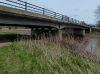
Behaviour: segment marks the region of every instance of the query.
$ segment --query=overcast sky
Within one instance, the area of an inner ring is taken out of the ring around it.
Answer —
[[[95,13],[94,13],[97,7],[100,3],[100,0],[25,0],[39,6],[44,7],[57,12],[61,13],[76,19],[84,21],[91,24],[94,24],[96,20]]]

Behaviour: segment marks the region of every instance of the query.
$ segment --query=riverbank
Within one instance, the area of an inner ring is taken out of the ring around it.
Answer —
[[[96,56],[100,56],[100,35],[90,35],[88,41],[88,50],[92,52],[92,53],[98,55]]]
[[[94,59],[93,61],[81,55],[77,51],[73,49],[72,51],[70,48],[70,50],[66,47],[64,46],[66,45],[61,42],[54,42],[46,40],[33,40],[35,41],[30,40],[26,40],[24,41],[14,42],[8,46],[7,46],[0,48],[0,74],[100,74],[100,63]],[[95,61],[97,62],[94,62]]]

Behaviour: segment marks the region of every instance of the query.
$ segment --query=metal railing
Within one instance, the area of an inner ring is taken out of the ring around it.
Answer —
[[[66,22],[73,23],[81,25],[86,25],[84,22],[74,19],[64,15],[58,13],[44,8],[40,7],[30,3],[20,0],[15,0],[17,1],[13,0],[6,0],[4,1],[0,1],[0,5],[10,6],[11,7],[21,9],[27,11],[36,13],[44,15],[58,19]]]

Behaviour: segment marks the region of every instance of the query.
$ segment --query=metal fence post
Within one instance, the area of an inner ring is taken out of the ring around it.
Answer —
[[[25,2],[25,9],[27,12],[27,2]]]
[[[55,19],[57,14],[55,11],[54,14]]]
[[[43,8],[43,16],[45,13],[45,8]]]
[[[64,20],[64,15],[62,15],[62,20]]]
[[[69,16],[67,19],[68,23],[69,21]]]

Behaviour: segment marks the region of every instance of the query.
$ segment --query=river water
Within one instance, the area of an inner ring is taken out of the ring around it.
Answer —
[[[90,36],[88,39],[88,44],[86,46],[86,50],[93,53],[93,54],[97,54],[95,55],[100,56],[100,35],[95,35],[97,36]]]

